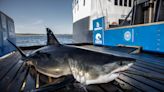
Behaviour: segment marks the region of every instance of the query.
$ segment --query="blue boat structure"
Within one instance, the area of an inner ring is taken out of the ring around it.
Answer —
[[[155,7],[156,6],[157,7],[156,10],[152,10],[156,8],[151,7],[151,2],[150,5],[146,5],[150,0],[136,0],[133,8],[132,16],[131,24],[124,26],[120,25],[119,27],[107,29],[106,31],[105,26],[105,18],[103,17],[97,19],[93,21],[93,30],[94,28],[93,35],[93,42],[95,45],[112,46],[116,46],[135,47],[140,47],[143,49],[141,50],[157,53],[164,53],[164,20],[163,11],[164,13],[163,1],[157,0],[156,1],[157,4],[153,6]],[[145,14],[147,12],[152,12],[154,13],[146,14]],[[144,13],[145,15],[139,16]]]
[[[119,77],[108,83],[95,84],[91,85],[83,85],[75,80],[72,76],[65,76],[58,78],[53,78],[40,73],[32,66],[28,63],[24,62],[21,55],[7,40],[7,39],[14,44],[16,44],[15,39],[14,25],[14,21],[4,13],[0,12],[0,56],[2,56],[0,59],[0,88],[2,92],[17,92],[21,91],[26,92],[86,92],[164,92],[164,0],[107,0],[108,4],[112,4],[116,7],[123,8],[123,6],[126,11],[125,17],[120,13],[110,21],[106,16],[102,16],[94,17],[94,19],[90,19],[91,17],[87,15],[84,19],[80,19],[76,16],[74,23],[74,31],[75,33],[73,38],[76,43],[64,44],[69,46],[79,48],[98,53],[102,55],[109,55],[118,56],[126,58],[131,58],[135,60],[134,64],[127,70],[120,73]],[[80,1],[84,7],[87,7],[89,0],[73,0],[74,9],[80,10],[80,8],[77,8]],[[20,47],[24,52],[29,53],[43,46],[31,46],[29,47]],[[88,30],[87,28],[89,24],[92,24],[93,30]],[[106,1],[104,0],[92,0],[97,2],[100,1],[98,4],[102,5],[101,1]],[[89,23],[90,20],[93,20],[92,23]],[[108,8],[104,11],[107,12]],[[126,12],[129,11],[129,14]],[[83,28],[79,30],[79,28]]]
[[[6,55],[7,54],[16,49],[14,48],[13,47],[10,43],[8,43],[7,39],[8,39],[15,44],[16,44],[16,38],[14,25],[14,21],[9,17],[5,14],[1,12],[0,13],[0,56]]]
[[[134,47],[138,47],[143,49],[141,50],[157,53],[164,53],[164,22],[158,22],[143,24],[128,26],[114,28],[108,29],[110,30],[105,30],[104,27],[104,17],[94,20],[94,24],[93,41],[95,45],[112,46],[117,46]],[[98,25],[100,26],[97,26]]]

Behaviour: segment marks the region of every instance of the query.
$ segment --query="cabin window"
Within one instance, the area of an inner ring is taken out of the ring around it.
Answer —
[[[77,0],[74,0],[74,5],[78,4],[77,3]]]
[[[79,11],[79,5],[77,5],[77,11]]]
[[[83,2],[83,6],[85,6],[85,0]]]
[[[8,24],[9,32],[14,32],[14,23],[10,21],[8,21]]]
[[[73,0],[72,7],[73,9],[75,6],[75,0]]]
[[[2,28],[2,24],[1,17],[0,18],[0,30]]]
[[[118,0],[115,0],[114,4],[117,5],[118,5]]]
[[[6,16],[2,14],[1,13],[1,18],[2,28],[6,30],[7,29]]]
[[[78,4],[78,0],[76,0],[76,4]]]
[[[7,40],[8,36],[7,32],[3,32],[2,35],[3,33],[3,40]]]
[[[124,6],[127,6],[127,0],[124,0]]]
[[[129,7],[133,6],[132,5],[132,0],[129,0]]]
[[[122,6],[123,4],[123,0],[119,0],[119,5]]]
[[[9,36],[13,36],[14,34],[14,30],[15,32],[14,27],[14,23],[12,21],[8,21],[8,24]]]

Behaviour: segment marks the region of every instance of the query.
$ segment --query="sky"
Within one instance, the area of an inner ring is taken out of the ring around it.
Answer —
[[[44,34],[46,33],[45,28],[48,27],[52,29],[55,34],[72,34],[72,0],[0,0],[0,11],[4,12],[6,14],[14,20],[15,24],[15,29],[16,33],[29,33],[40,34]]]

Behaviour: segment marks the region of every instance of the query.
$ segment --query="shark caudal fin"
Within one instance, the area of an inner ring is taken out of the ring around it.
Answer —
[[[19,51],[23,58],[26,58],[27,57],[22,50],[9,40],[7,39],[10,44],[11,44]]]
[[[61,45],[51,30],[52,29],[46,28],[47,34],[47,45],[51,45],[60,46]]]

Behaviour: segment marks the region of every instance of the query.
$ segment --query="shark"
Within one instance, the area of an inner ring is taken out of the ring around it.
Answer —
[[[104,54],[97,52],[83,49],[74,47],[69,45],[60,44],[60,43],[55,36],[52,31],[48,28],[46,28],[47,32],[47,45],[38,49],[33,51],[33,52],[28,55],[25,54],[20,48],[15,45],[10,41],[9,42],[14,46],[15,46],[22,56],[22,59],[26,61],[29,64],[35,67],[36,70],[40,73],[50,77],[57,78],[64,76],[71,75],[73,75],[74,79],[79,82],[86,85],[96,84],[105,83],[111,82],[119,76],[121,72],[125,71],[130,67],[132,66],[135,61],[134,59],[117,56],[106,54]]]

